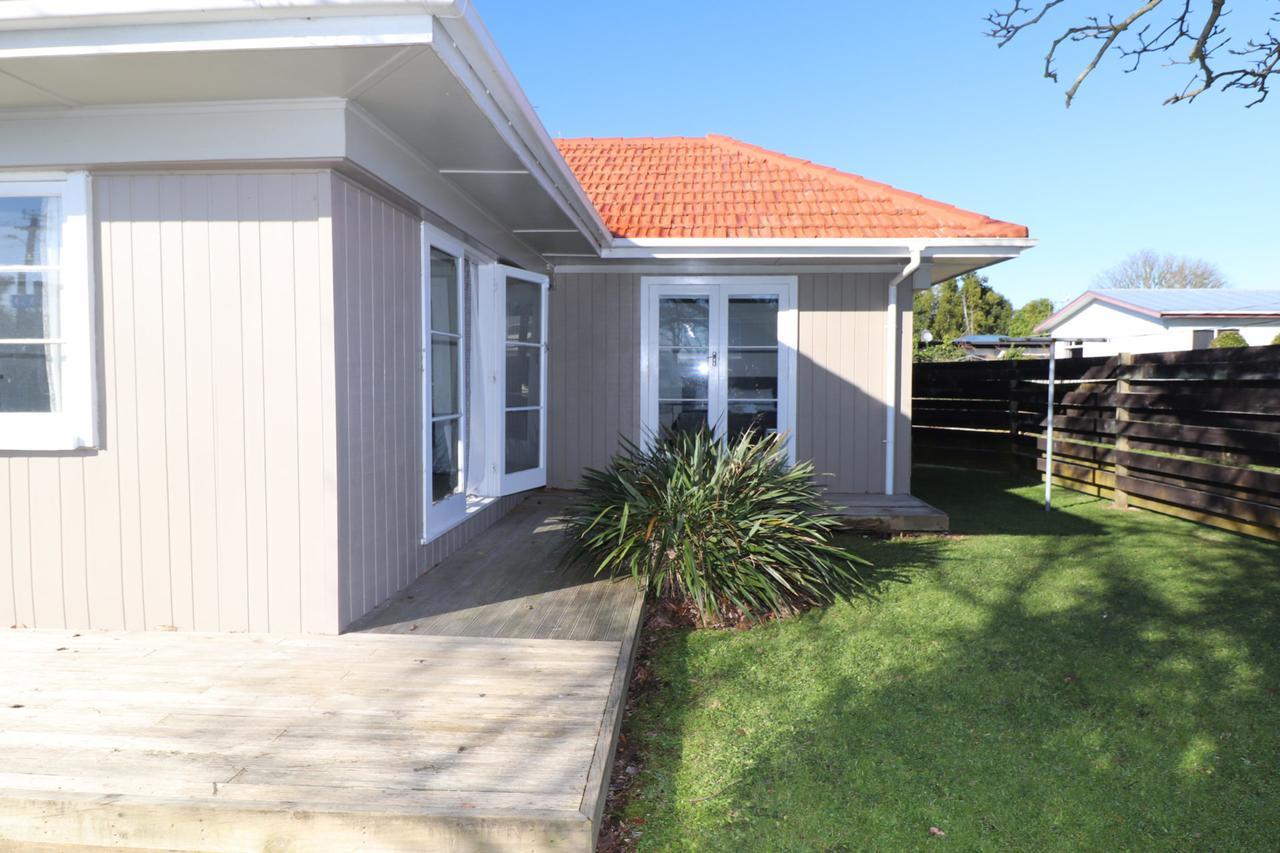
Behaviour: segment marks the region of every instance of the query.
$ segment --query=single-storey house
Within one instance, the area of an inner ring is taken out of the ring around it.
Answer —
[[[1026,228],[725,137],[552,140],[467,0],[12,0],[0,4],[0,534],[0,623],[33,627],[338,633],[501,517],[534,488],[573,488],[585,467],[606,465],[622,439],[708,424],[728,436],[750,427],[788,432],[795,459],[812,459],[834,494],[909,494],[911,291],[1017,256],[1033,245]]]
[[[1180,351],[1208,348],[1216,336],[1227,330],[1239,332],[1250,346],[1269,345],[1280,333],[1280,291],[1219,289],[1108,289],[1086,291],[1040,324],[1035,332],[1064,338],[1095,338],[1072,344],[1057,343],[1057,356],[1108,356],[1117,354]]]

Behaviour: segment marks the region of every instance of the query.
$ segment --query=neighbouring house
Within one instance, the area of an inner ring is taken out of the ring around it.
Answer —
[[[966,360],[982,361],[989,360],[999,360],[1008,358],[1011,352],[1017,357],[1028,358],[1048,358],[1048,343],[1016,338],[1007,335],[991,334],[973,334],[954,339],[953,343],[965,352]]]
[[[909,495],[912,291],[1017,256],[1033,245],[1026,228],[727,138],[550,139],[469,2],[444,0],[127,0],[0,2],[0,525],[0,623],[42,627],[337,633],[488,527],[535,488],[575,486],[585,466],[605,466],[623,438],[638,440],[660,427],[787,430],[795,458],[812,459],[835,494]]]
[[[1280,332],[1280,290],[1189,289],[1088,290],[1037,326],[1036,333],[1066,338],[1096,338],[1075,343],[1060,342],[1056,345],[1058,357],[1079,356],[1107,356],[1126,352],[1133,353],[1179,351],[1208,348],[1217,335],[1228,330],[1238,331],[1250,346],[1269,345]]]

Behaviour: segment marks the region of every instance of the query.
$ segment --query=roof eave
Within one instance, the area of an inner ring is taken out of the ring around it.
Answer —
[[[813,238],[718,238],[714,237],[642,238],[613,237],[610,246],[602,251],[602,258],[637,260],[783,258],[798,259],[896,259],[918,253],[926,259],[975,258],[998,260],[1010,259],[1037,245],[1037,240],[1027,237],[964,238],[901,238],[879,237]]]

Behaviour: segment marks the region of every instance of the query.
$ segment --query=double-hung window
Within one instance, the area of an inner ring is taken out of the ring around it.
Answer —
[[[92,326],[92,303],[88,176],[79,172],[57,180],[7,180],[0,175],[0,450],[70,450],[96,446]]]

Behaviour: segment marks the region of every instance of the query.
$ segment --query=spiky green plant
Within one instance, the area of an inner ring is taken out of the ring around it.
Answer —
[[[607,469],[586,471],[582,495],[569,511],[568,526],[576,540],[575,555],[596,560],[596,573],[629,573],[651,594],[676,596],[691,604],[704,624],[738,614],[759,616],[832,601],[863,587],[858,567],[868,563],[831,541],[840,522],[819,496],[811,463],[789,464],[785,436],[747,433],[727,447],[704,430],[696,433],[667,433],[646,449],[627,441]]]

